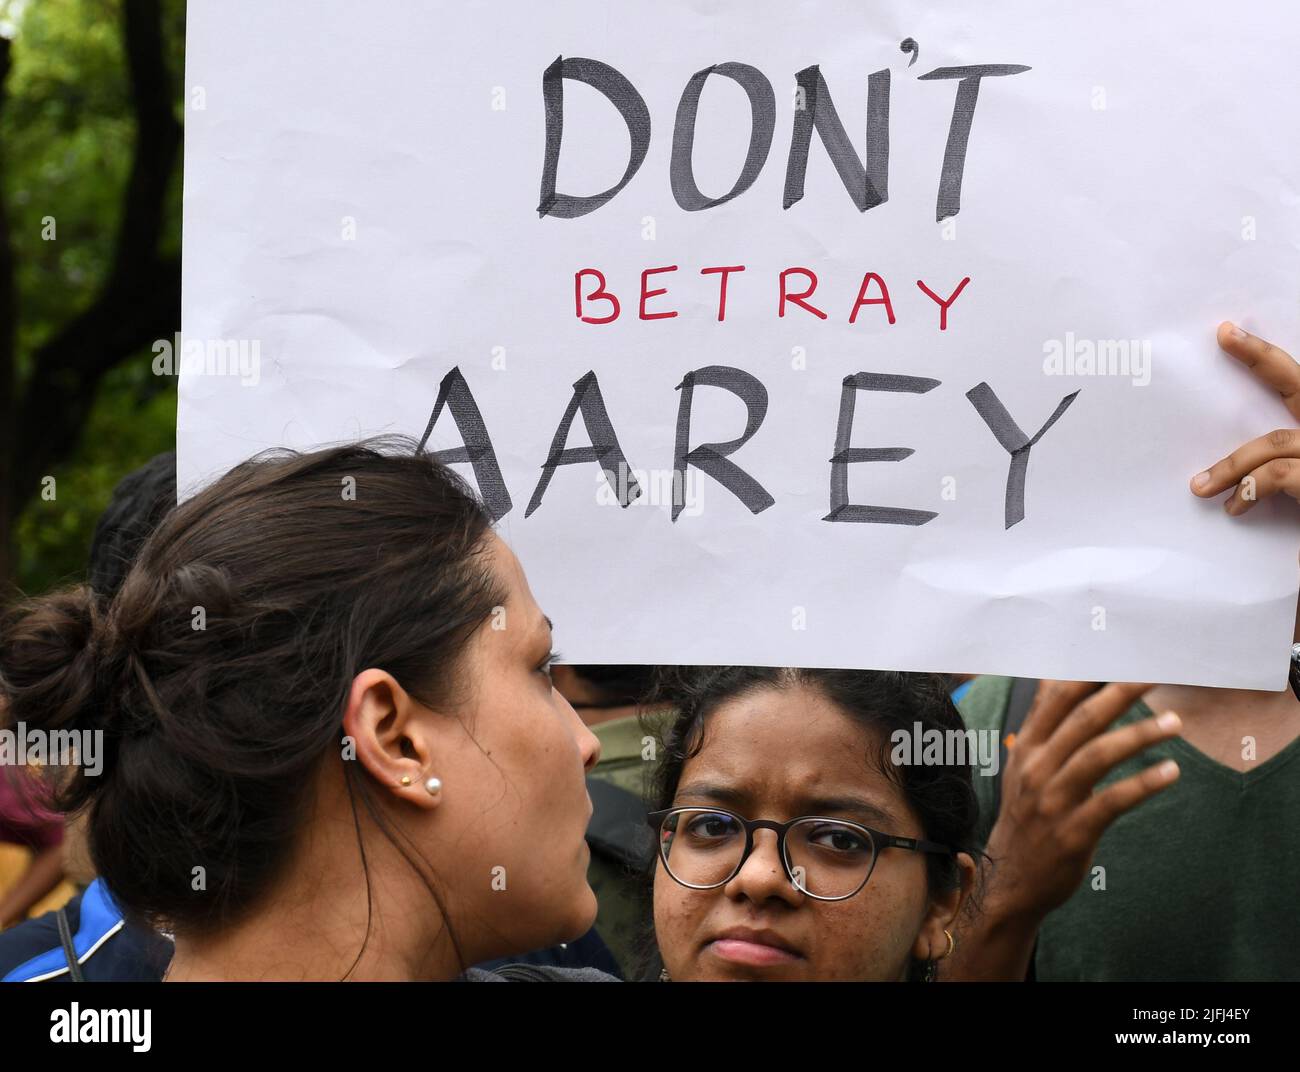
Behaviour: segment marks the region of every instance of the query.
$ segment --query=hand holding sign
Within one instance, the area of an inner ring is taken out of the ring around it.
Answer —
[[[1086,877],[1102,835],[1114,820],[1173,783],[1180,772],[1172,759],[1098,789],[1098,784],[1120,764],[1180,732],[1181,721],[1171,713],[1108,730],[1151,686],[1139,684],[1109,684],[1099,689],[1090,683],[1047,681],[1042,683],[1021,733],[1016,737],[1004,771],[1001,806],[986,847],[995,869],[980,913],[963,926],[949,977],[959,979],[1024,979],[1040,923],[1049,912],[1066,902]]]
[[[1300,429],[1282,428],[1250,441],[1192,479],[1191,486],[1195,494],[1207,499],[1237,484],[1236,491],[1224,502],[1228,515],[1238,516],[1250,510],[1260,498],[1282,491],[1300,500]],[[1293,417],[1300,422],[1300,365],[1284,350],[1225,321],[1218,329],[1218,342],[1225,351],[1248,367],[1265,383],[1277,390]]]

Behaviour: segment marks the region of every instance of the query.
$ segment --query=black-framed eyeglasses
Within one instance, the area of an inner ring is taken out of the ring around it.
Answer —
[[[853,896],[867,884],[881,849],[894,847],[921,852],[953,855],[949,847],[925,840],[888,834],[848,820],[807,815],[784,822],[762,819],[750,820],[722,808],[677,807],[649,813],[646,820],[657,835],[658,854],[669,876],[681,885],[700,891],[724,886],[737,875],[753,851],[755,830],[770,829],[778,835],[778,853],[788,879],[796,889],[819,901],[840,901]]]

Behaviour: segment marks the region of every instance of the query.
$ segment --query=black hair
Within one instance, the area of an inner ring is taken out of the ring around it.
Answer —
[[[166,515],[142,545],[110,599],[84,585],[16,605],[0,620],[0,684],[5,718],[45,730],[103,731],[104,770],[96,777],[77,767],[60,782],[57,804],[66,813],[88,808],[91,856],[118,904],[133,921],[194,935],[218,931],[247,914],[280,874],[296,844],[320,763],[342,762],[369,888],[357,801],[421,876],[440,909],[443,901],[409,841],[380,814],[359,764],[342,760],[342,717],[352,679],[367,666],[386,669],[417,699],[432,706],[458,689],[460,658],[471,636],[504,597],[482,554],[492,520],[461,478],[401,437],[312,452],[272,451],[241,465]],[[123,550],[102,556],[106,565],[126,560],[133,525],[124,525],[102,544]],[[122,503],[160,501],[142,480]],[[206,871],[205,896],[193,896],[192,867],[199,863]],[[351,479],[356,495],[342,494]]]
[[[123,478],[115,487],[108,505],[96,524],[89,553],[87,583],[100,596],[110,598],[120,587],[139,549],[165,516],[176,505],[176,458],[173,451],[158,455]]]
[[[601,697],[600,706],[613,707],[635,705],[654,687],[656,667],[649,665],[602,665],[571,665],[572,672],[597,689]]]

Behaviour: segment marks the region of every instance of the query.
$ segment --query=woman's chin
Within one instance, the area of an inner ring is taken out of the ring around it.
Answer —
[[[577,894],[564,931],[564,936],[555,938],[551,945],[574,941],[586,935],[593,927],[597,918],[598,904],[595,894],[584,880],[582,890]]]
[[[598,903],[595,893],[584,881],[584,891],[583,896],[586,907],[583,914],[584,922],[580,934],[586,934],[595,924],[598,913]]]

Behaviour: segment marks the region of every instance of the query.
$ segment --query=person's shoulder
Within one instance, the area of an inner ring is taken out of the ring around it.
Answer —
[[[0,982],[12,982],[25,981],[39,973],[42,957],[54,950],[62,951],[56,912],[50,912],[38,917],[21,922],[0,933]],[[75,919],[81,895],[79,894],[64,908]]]
[[[518,963],[511,964],[492,970],[469,968],[462,977],[464,981],[473,982],[620,982],[617,977],[594,968],[568,968],[546,965]]]
[[[981,675],[973,680],[957,704],[959,712],[968,729],[1000,729],[1004,721],[1011,694],[1014,678],[990,675]]]
[[[102,879],[98,879],[62,907],[80,969],[85,981],[143,982],[160,980],[173,951],[171,942],[154,932],[127,923]],[[68,960],[59,931],[57,911],[17,925],[0,934],[0,981],[65,981],[68,977]]]

